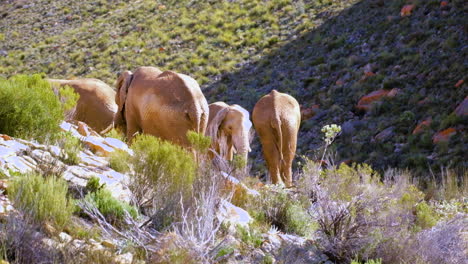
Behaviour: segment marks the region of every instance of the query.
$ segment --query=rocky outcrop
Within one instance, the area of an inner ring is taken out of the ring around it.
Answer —
[[[455,110],[455,114],[458,116],[463,117],[468,115],[468,95],[457,107]]]
[[[76,187],[85,187],[88,179],[93,176],[98,177],[101,183],[105,183],[107,187],[115,198],[125,201],[130,201],[130,192],[126,185],[128,179],[126,175],[115,171],[108,167],[108,160],[104,157],[117,149],[132,152],[126,144],[117,139],[101,137],[84,124],[80,122],[76,125],[64,122],[61,126],[63,130],[68,131],[74,136],[80,139],[83,144],[88,147],[78,153],[80,160],[79,164],[75,165],[69,165],[63,162],[64,159],[63,152],[58,146],[39,144],[35,142],[20,139],[12,138],[6,135],[0,135],[0,172],[9,178],[11,172],[16,172],[25,173],[35,171],[39,171],[48,174],[62,174],[64,179]]]
[[[371,108],[372,104],[384,98],[385,97],[394,97],[399,91],[399,89],[395,88],[390,90],[385,90],[383,89],[372,92],[369,94],[361,98],[358,103],[356,107],[359,110],[367,111]]]
[[[448,128],[446,129],[441,131],[435,134],[432,139],[433,139],[433,143],[436,144],[441,142],[445,142],[449,141],[450,137],[451,137],[457,133],[457,130],[454,128]]]

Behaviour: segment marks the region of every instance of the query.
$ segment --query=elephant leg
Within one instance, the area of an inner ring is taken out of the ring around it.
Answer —
[[[296,150],[297,138],[297,132],[292,128],[286,126],[282,128],[283,132],[283,147],[282,151],[283,155],[283,160],[281,163],[280,174],[282,179],[287,187],[292,187],[292,164],[295,154]]]
[[[280,156],[275,144],[272,141],[271,143],[267,142],[264,144],[262,144],[263,152],[267,165],[271,180],[273,184],[277,184],[281,181],[280,174]]]
[[[128,143],[131,144],[133,138],[137,132],[141,132],[141,128],[138,125],[135,119],[136,118],[130,117],[132,116],[127,116],[127,132],[126,134]]]

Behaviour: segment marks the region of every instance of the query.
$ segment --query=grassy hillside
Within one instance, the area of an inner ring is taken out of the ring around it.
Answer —
[[[322,144],[320,129],[324,124],[335,123],[343,125],[343,132],[336,142],[336,161],[368,162],[380,169],[391,167],[407,167],[421,171],[438,170],[442,166],[458,167],[463,175],[467,157],[466,116],[457,116],[452,113],[468,94],[466,82],[468,41],[466,21],[468,6],[464,0],[447,1],[446,6],[437,0],[326,0],[294,1],[290,0],[178,1],[139,0],[135,1],[62,1],[39,0],[35,1],[1,1],[0,10],[0,75],[9,76],[14,74],[44,72],[53,78],[96,77],[113,85],[116,73],[142,65],[152,65],[189,74],[200,82],[209,102],[221,100],[242,105],[251,110],[257,99],[272,89],[290,93],[306,108],[314,106],[315,116],[303,122],[299,136],[298,153],[316,158],[316,151]],[[366,113],[355,108],[361,97],[377,90],[399,88],[397,95],[375,104]],[[448,128],[454,128],[457,133],[446,142],[433,143],[433,134]],[[412,132],[419,122],[432,118],[431,126],[422,133],[413,136]],[[400,9],[407,4],[415,4],[410,16],[400,17]],[[261,160],[258,143],[254,143],[253,159]],[[256,162],[255,168],[260,169],[262,162]],[[465,80],[464,84],[454,86],[461,80]]]

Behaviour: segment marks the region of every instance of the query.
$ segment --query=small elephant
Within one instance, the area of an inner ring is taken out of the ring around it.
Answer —
[[[226,160],[232,161],[234,153],[237,153],[243,157],[245,162],[247,162],[247,156],[250,151],[249,134],[252,124],[249,118],[249,112],[240,106],[238,105],[229,105],[223,102],[216,102],[209,105],[209,120],[206,135],[212,137],[212,142],[211,147],[214,152],[222,158]]]
[[[190,130],[203,134],[205,133],[207,125],[209,112],[208,108],[208,104],[197,82],[192,78],[186,75],[170,71],[161,72],[158,68],[152,67],[138,67],[135,72],[125,71],[118,77],[116,88],[117,86],[116,102],[118,106],[118,110],[114,118],[113,126],[119,127],[123,127],[126,132],[127,139],[130,143],[134,135],[138,132],[149,134],[185,147],[190,147],[186,134]]]
[[[72,87],[79,96],[76,107],[66,114],[71,119],[81,121],[85,123],[94,130],[99,131],[109,126],[113,121],[114,116],[117,111],[117,105],[115,102],[115,96],[116,94],[112,87],[97,79],[79,79],[71,80],[49,79],[48,80],[52,85],[67,86]]]
[[[300,112],[300,107],[298,103],[292,96],[274,90],[264,96],[258,101],[254,107],[252,117],[254,126],[259,136],[270,176],[273,184],[278,184],[282,180],[287,188],[292,186],[292,162],[296,151],[297,137],[301,119]]]

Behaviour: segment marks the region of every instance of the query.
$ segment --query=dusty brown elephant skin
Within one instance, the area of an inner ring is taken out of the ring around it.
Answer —
[[[298,102],[292,97],[286,94],[274,90],[262,97],[255,105],[253,111],[252,118],[255,129],[259,136],[262,147],[264,157],[266,162],[273,185],[283,181],[287,188],[292,186],[292,162],[296,151],[297,137],[300,124],[300,108]]]
[[[158,69],[154,67],[138,67],[134,73],[127,71],[119,76],[117,83],[117,90],[116,101],[118,105],[118,111],[114,119],[114,126],[123,126],[127,136],[127,140],[131,142],[132,138],[137,132],[150,134],[165,140],[187,147],[189,144],[186,133],[191,130],[204,134],[207,126],[209,110],[207,102],[197,82],[189,76],[171,71],[162,72]]]
[[[115,102],[115,96],[116,94],[112,87],[97,79],[77,79],[71,80],[49,79],[48,80],[52,85],[57,84],[61,86],[67,85],[73,88],[74,90],[79,96],[76,107],[70,112],[70,119],[76,120],[84,122],[94,130],[99,131],[107,127],[112,123],[114,116],[117,111],[117,105]]]
[[[226,160],[232,161],[234,153],[242,156],[247,163],[247,157],[250,150],[249,134],[252,124],[249,118],[249,112],[240,106],[238,105],[229,105],[223,102],[217,102],[209,105],[209,120],[206,135],[212,137],[212,142],[211,149],[216,152],[217,155]]]

